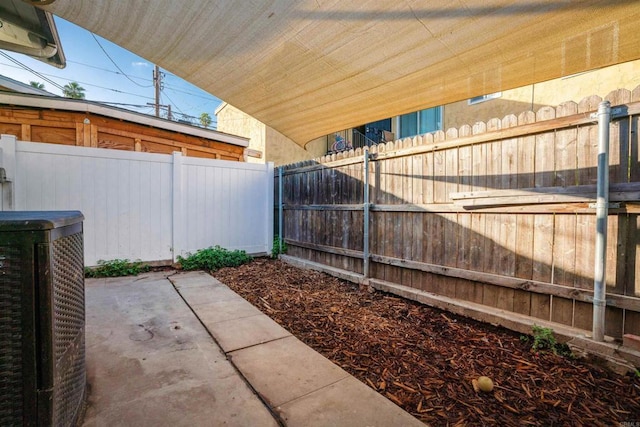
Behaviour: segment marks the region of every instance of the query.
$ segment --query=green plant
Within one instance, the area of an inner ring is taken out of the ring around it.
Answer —
[[[551,328],[535,325],[532,326],[533,338],[532,350],[536,351],[552,351],[555,355],[559,355],[569,357],[574,357],[569,347],[565,344],[558,343],[556,339],[553,331]]]
[[[250,262],[253,258],[245,253],[247,252],[240,250],[228,250],[219,246],[199,250],[192,254],[188,253],[186,257],[179,256],[178,260],[184,270],[207,270],[214,271],[224,267],[235,267]]]
[[[272,251],[272,258],[275,259],[277,258],[279,254],[283,254],[287,252],[287,247],[286,242],[277,235],[274,236]]]
[[[85,268],[85,277],[91,278],[110,277],[114,277],[134,275],[134,276],[150,270],[150,266],[147,265],[138,260],[132,262],[127,259],[117,259],[109,261],[99,260],[98,262],[98,266],[93,268]]]

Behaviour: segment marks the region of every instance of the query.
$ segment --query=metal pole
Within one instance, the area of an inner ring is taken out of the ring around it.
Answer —
[[[369,152],[368,147],[364,147],[364,178],[363,182],[364,187],[363,202],[364,217],[363,222],[363,274],[365,278],[369,277],[369,218],[370,214],[369,191]]]
[[[282,167],[278,168],[279,187],[278,192],[279,192],[278,211],[278,237],[279,253],[282,253],[283,247],[283,180]]]
[[[610,102],[604,101],[599,104],[598,113],[598,128],[599,132],[598,143],[597,178],[596,223],[596,236],[594,282],[593,313],[593,341],[604,341],[606,296],[606,256],[609,189],[609,161],[608,157],[609,145],[609,128],[611,116]]]

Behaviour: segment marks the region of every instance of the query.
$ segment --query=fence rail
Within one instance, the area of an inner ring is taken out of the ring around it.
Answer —
[[[591,96],[581,101],[498,119],[371,147],[369,151],[368,197],[365,201],[364,159],[367,153],[360,149],[282,167],[284,237],[292,256],[365,275],[364,257],[369,264],[368,278],[400,285],[591,331],[596,218],[589,202],[594,201],[597,164],[597,122],[592,115],[602,98]],[[620,201],[620,208],[610,209],[607,254],[607,283],[606,334],[619,338],[624,333],[640,334],[640,250],[640,159],[637,136],[640,113],[640,88],[633,91],[617,90],[606,97],[614,106],[611,126],[610,165],[611,201]],[[368,233],[364,234],[365,213],[369,216]],[[370,255],[364,254],[368,242]]]
[[[85,265],[94,265],[100,260],[123,258],[156,261],[176,260],[177,256],[215,245],[257,253],[270,253],[273,238],[272,219],[273,211],[273,164],[262,165],[182,156],[179,151],[170,155],[132,152],[19,141],[9,135],[2,135],[0,142],[2,153],[0,164],[6,171],[8,182],[2,183],[2,210],[80,210],[84,213]]]

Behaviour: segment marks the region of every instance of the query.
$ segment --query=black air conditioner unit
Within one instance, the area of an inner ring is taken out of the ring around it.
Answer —
[[[0,426],[24,425],[69,426],[77,423],[84,405],[86,382],[85,355],[85,322],[83,236],[83,215],[76,211],[59,212],[0,212]]]

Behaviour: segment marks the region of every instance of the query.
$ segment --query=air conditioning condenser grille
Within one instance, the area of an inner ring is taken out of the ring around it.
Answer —
[[[21,425],[23,417],[22,410],[22,391],[23,383],[22,360],[23,350],[22,346],[23,340],[22,333],[23,329],[22,320],[22,270],[20,265],[22,257],[20,247],[1,245],[0,250],[0,349],[0,396],[4,397],[0,401],[0,425]]]

